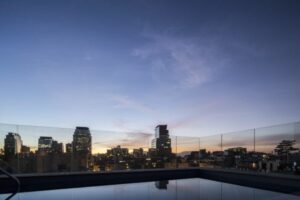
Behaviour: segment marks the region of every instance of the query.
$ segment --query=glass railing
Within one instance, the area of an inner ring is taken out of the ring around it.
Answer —
[[[260,173],[276,173],[296,175],[300,173],[300,122],[292,123],[235,132],[204,137],[163,136],[157,136],[153,134],[91,130],[85,127],[80,127],[76,129],[4,124],[0,124],[0,167],[13,174],[36,173],[57,173],[80,172],[101,172],[117,170],[128,170],[162,168],[185,168],[189,167],[212,168],[220,168],[234,170],[250,171]]]
[[[200,139],[200,148],[199,152],[200,162],[200,167],[218,167],[222,166],[223,157],[222,148],[222,135],[216,135],[212,136],[202,137]]]
[[[295,175],[300,173],[300,144],[300,128],[299,130],[300,122],[292,123],[273,126],[270,127],[258,128],[213,136],[200,138],[200,167],[210,167],[258,172],[267,173],[296,174]]]
[[[194,167],[199,167],[199,156],[200,142],[199,138],[191,137],[183,137],[177,136],[176,139],[176,152],[177,162],[176,164],[177,168]]]

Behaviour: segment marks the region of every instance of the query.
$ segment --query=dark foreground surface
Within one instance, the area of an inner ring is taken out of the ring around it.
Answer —
[[[247,187],[198,178],[193,178],[191,179],[184,179],[176,180],[135,183],[126,184],[108,185],[77,188],[41,191],[18,193],[11,197],[10,199],[17,200],[50,200],[54,199],[57,200],[61,199],[66,200],[96,200],[103,199],[108,200],[112,199],[116,200],[121,199],[126,199],[139,200],[143,199],[147,200],[156,199],[154,200],[163,199],[172,199],[177,200],[181,199],[188,200],[198,199],[209,200],[264,200],[268,199],[281,200],[298,200],[300,197],[290,194],[286,194]],[[0,199],[5,199],[11,194],[1,194]]]
[[[167,180],[175,180],[184,179],[197,178],[226,183],[264,190],[282,193],[297,195],[300,197],[300,177],[296,176],[282,175],[274,174],[276,175],[243,171],[226,170],[222,169],[184,168],[186,169],[158,169],[144,170],[122,171],[118,171],[99,173],[81,173],[51,174],[31,174],[17,175],[20,182],[20,186],[18,189],[16,182],[9,178],[4,176],[0,176],[0,194],[19,192],[28,192],[44,190],[48,190],[72,188],[76,188],[80,191],[82,187],[95,186],[106,186],[104,188],[115,188],[111,185],[125,184],[134,183],[138,185],[143,185],[143,182],[157,182]],[[96,187],[101,191],[102,187]],[[187,184],[187,188],[192,187]]]

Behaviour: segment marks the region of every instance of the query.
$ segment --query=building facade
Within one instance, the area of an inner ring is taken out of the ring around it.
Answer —
[[[41,136],[38,141],[38,152],[42,154],[43,153],[50,153],[52,149],[53,138],[51,137],[45,136]]]
[[[171,142],[171,140],[169,136],[169,130],[167,129],[167,125],[157,125],[155,129],[155,137],[152,141],[152,148],[155,148],[157,152],[157,155],[165,160],[171,157],[172,153]]]
[[[4,149],[5,159],[8,160],[9,158],[13,158],[16,154],[21,153],[22,143],[22,141],[20,135],[16,133],[9,132],[6,136],[4,143]]]
[[[88,127],[76,127],[73,137],[72,148],[72,171],[86,171],[93,167],[91,165],[92,151],[92,140],[90,131]]]
[[[88,127],[76,127],[76,129],[73,136],[73,152],[76,153],[82,153],[91,154],[92,152],[91,139],[91,135],[90,131]]]

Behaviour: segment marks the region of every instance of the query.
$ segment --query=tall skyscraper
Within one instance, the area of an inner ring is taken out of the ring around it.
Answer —
[[[84,153],[91,154],[91,148],[92,150],[91,143],[91,135],[90,131],[88,127],[76,127],[76,129],[73,136],[73,152],[76,153]]]
[[[170,157],[172,153],[171,144],[171,140],[169,136],[169,132],[167,128],[167,125],[157,125],[155,129],[155,137],[152,141],[152,148],[155,148],[157,151],[157,155],[165,159],[170,158]]]
[[[20,135],[16,133],[9,132],[6,136],[5,140],[4,141],[4,150],[5,158],[8,159],[21,152],[22,145],[22,141]]]
[[[45,136],[41,136],[38,141],[38,152],[41,153],[50,153],[52,151],[52,147],[53,139],[52,137]]]
[[[91,164],[92,145],[91,144],[91,135],[90,131],[88,127],[76,127],[76,129],[73,136],[73,143],[72,141],[73,146],[72,151],[73,149],[72,158],[72,171],[84,171],[88,170],[92,167]]]

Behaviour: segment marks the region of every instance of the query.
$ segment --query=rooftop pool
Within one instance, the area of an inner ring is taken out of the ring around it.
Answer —
[[[181,199],[188,200],[203,200],[264,200],[268,199],[275,200],[300,200],[299,194],[286,194],[236,185],[198,178],[194,178],[190,179],[168,180],[163,181],[135,183],[88,187],[64,189],[39,191],[33,192],[27,192],[14,194],[0,194],[0,199],[22,200],[60,200],[58,199],[67,200],[97,200],[101,199],[110,200],[126,199],[139,200],[164,199],[177,200]]]

